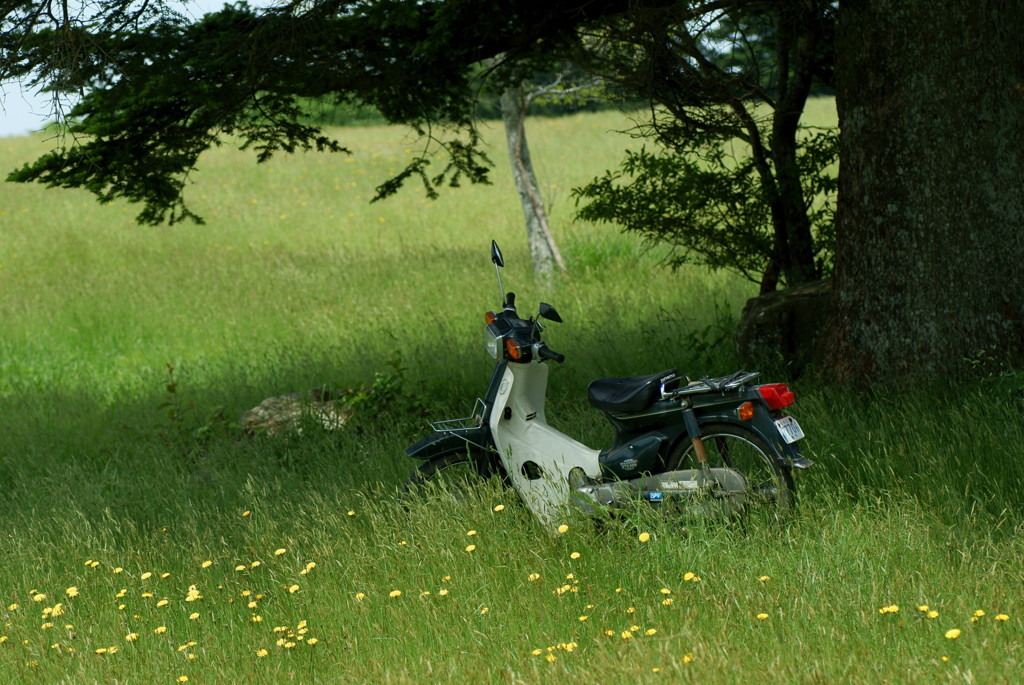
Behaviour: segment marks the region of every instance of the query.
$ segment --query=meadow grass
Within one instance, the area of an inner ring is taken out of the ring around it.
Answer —
[[[573,224],[570,188],[615,165],[629,138],[607,134],[630,125],[619,114],[603,113],[529,122],[530,141],[569,273],[549,285],[532,281],[518,203],[497,127],[493,131],[494,186],[453,189],[432,201],[412,186],[386,203],[368,204],[374,187],[416,148],[398,129],[375,127],[338,131],[354,156],[296,155],[257,168],[250,155],[224,147],[207,154],[189,192],[207,226],[138,227],[130,205],[99,206],[84,193],[7,185],[0,188],[0,448],[0,677],[8,682],[314,682],[732,682],[756,677],[778,682],[1013,681],[1023,662],[1020,428],[1022,377],[1006,370],[953,387],[856,395],[806,376],[793,382],[812,470],[796,474],[800,505],[795,520],[782,530],[748,530],[667,520],[641,509],[602,523],[567,515],[565,533],[549,534],[497,483],[457,502],[439,492],[398,508],[394,492],[415,465],[401,450],[427,430],[425,420],[465,415],[487,381],[490,364],[481,346],[482,315],[499,298],[486,248],[495,237],[506,255],[505,281],[525,311],[542,299],[556,305],[566,323],[550,326],[546,338],[568,361],[552,370],[548,414],[552,423],[589,444],[603,446],[611,431],[583,397],[592,377],[648,373],[674,367],[694,377],[734,371],[731,324],[756,287],[728,274],[660,267],[665,251],[605,227]],[[301,435],[246,437],[236,417],[266,397],[309,388],[373,386],[376,373],[399,385],[397,395],[335,433],[308,426]],[[9,168],[48,149],[44,137],[0,139],[0,167]]]

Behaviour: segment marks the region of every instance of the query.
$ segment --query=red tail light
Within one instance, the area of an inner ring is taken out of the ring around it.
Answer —
[[[795,396],[785,383],[778,383],[759,386],[758,391],[771,410],[778,410],[795,403]]]

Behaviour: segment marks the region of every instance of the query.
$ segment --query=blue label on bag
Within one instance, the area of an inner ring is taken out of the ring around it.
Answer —
[[[663,492],[657,491],[647,493],[649,501],[663,501]]]

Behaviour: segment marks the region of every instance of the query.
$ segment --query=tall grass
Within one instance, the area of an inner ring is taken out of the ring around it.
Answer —
[[[561,536],[545,533],[507,491],[490,485],[468,502],[438,496],[397,508],[394,491],[414,466],[401,449],[424,433],[427,419],[464,415],[485,384],[490,366],[479,345],[482,313],[498,303],[486,245],[495,237],[506,254],[505,280],[525,310],[543,299],[557,306],[566,323],[549,327],[547,339],[568,361],[552,370],[548,417],[559,427],[591,445],[603,445],[611,431],[583,399],[590,378],[678,369],[693,376],[733,371],[731,325],[754,286],[728,275],[660,267],[663,251],[609,228],[573,224],[569,188],[614,165],[630,139],[607,133],[630,125],[615,114],[530,121],[531,143],[569,273],[549,286],[532,281],[518,203],[496,129],[494,186],[455,189],[434,201],[412,187],[388,202],[368,205],[375,184],[400,165],[415,143],[389,127],[338,131],[355,156],[294,156],[256,167],[246,154],[221,147],[205,157],[189,193],[208,226],[138,227],[128,205],[99,206],[83,193],[6,185],[0,191],[0,513],[6,523],[0,545],[0,677],[9,682],[176,681],[474,682],[632,682],[662,679],[725,682],[768,675],[772,681],[1011,681],[1021,665],[1021,471],[1017,458],[1022,378],[1009,372],[926,393],[857,395],[804,378],[793,383],[813,469],[798,474],[798,518],[784,530],[740,530],[662,520],[643,510],[600,525],[574,518]],[[337,433],[308,426],[301,435],[249,438],[237,426],[237,416],[267,396],[311,388],[371,385],[380,372],[401,383],[398,395]],[[0,166],[9,168],[47,149],[39,137],[0,140]]]

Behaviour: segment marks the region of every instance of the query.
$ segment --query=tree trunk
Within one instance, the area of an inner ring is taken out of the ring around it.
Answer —
[[[524,213],[528,242],[535,275],[543,279],[549,278],[556,269],[564,271],[565,265],[550,233],[545,210],[531,160],[524,127],[527,108],[526,98],[522,87],[510,87],[501,95],[501,109],[513,174]]]
[[[821,275],[815,261],[814,241],[797,158],[799,125],[813,80],[813,68],[820,30],[815,23],[818,19],[814,6],[798,4],[791,7],[782,6],[777,23],[779,62],[779,91],[773,118],[771,144],[777,196],[781,221],[775,224],[776,233],[782,237],[784,248],[778,255],[788,286],[793,287],[820,279]]]
[[[966,368],[965,360],[1019,361],[1024,351],[1024,73],[1024,4],[996,0],[842,0],[837,41],[837,103],[841,135],[836,258],[832,338],[826,362],[838,378],[855,381],[937,378]]]

